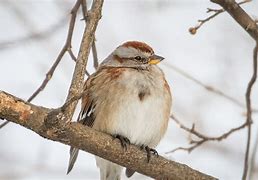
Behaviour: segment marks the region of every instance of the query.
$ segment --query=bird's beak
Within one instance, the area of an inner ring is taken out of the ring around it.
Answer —
[[[159,56],[154,54],[154,55],[151,56],[149,60],[148,64],[154,65],[157,64],[164,59],[163,57]]]

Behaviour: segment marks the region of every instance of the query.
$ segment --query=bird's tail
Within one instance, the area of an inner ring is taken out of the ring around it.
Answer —
[[[67,174],[71,171],[73,167],[78,156],[79,150],[79,149],[72,147],[70,147],[70,153],[69,164],[68,165]]]
[[[121,179],[121,175],[122,167],[116,164],[101,158],[96,156],[96,163],[100,170],[100,179],[103,180],[119,180]]]

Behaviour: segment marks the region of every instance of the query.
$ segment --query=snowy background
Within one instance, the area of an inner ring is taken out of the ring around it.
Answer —
[[[207,17],[206,8],[220,8],[207,0],[164,0],[146,1],[129,0],[125,1],[113,0],[106,0],[103,7],[103,15],[96,32],[98,55],[102,61],[115,47],[127,40],[136,40],[143,41],[151,45],[157,53],[167,58],[160,65],[166,75],[173,92],[173,112],[181,121],[189,127],[194,123],[199,131],[211,136],[217,136],[229,130],[242,124],[245,120],[244,114],[245,110],[229,101],[202,88],[171,69],[169,65],[178,67],[208,85],[216,87],[244,103],[244,96],[246,87],[252,72],[252,54],[254,42],[242,28],[226,13],[220,15],[206,24],[193,36],[188,33],[189,27],[196,25],[198,20]],[[27,99],[41,83],[50,67],[64,44],[68,28],[69,12],[75,1],[67,0],[0,0],[0,89],[22,98]],[[95,165],[94,155],[82,152],[71,174],[66,175],[69,147],[55,142],[44,139],[31,131],[11,123],[0,131],[0,179],[48,180],[55,179],[99,179],[99,172]],[[241,179],[246,142],[246,129],[238,132],[221,142],[212,142],[205,144],[189,154],[183,150],[170,154],[165,153],[179,146],[188,146],[189,135],[181,129],[171,120],[165,137],[157,148],[160,154],[188,165],[193,168],[222,179],[233,180]],[[38,105],[55,108],[61,106],[65,100],[70,83],[74,67],[74,63],[67,54],[55,72],[54,76],[45,89],[33,102]],[[77,54],[84,25],[84,21],[77,21],[73,42],[73,49]],[[258,2],[254,0],[253,2],[243,5],[244,9],[254,17],[258,16]],[[253,152],[258,130],[257,113],[254,117],[252,148]],[[252,179],[258,179],[258,157],[252,156],[254,161]],[[252,96],[254,107],[258,108],[258,86],[255,85]],[[24,40],[29,35],[41,32],[43,35],[36,39]],[[92,56],[87,67],[90,72],[94,71],[92,67]],[[148,179],[138,174],[131,179]],[[81,14],[77,17],[81,18]]]

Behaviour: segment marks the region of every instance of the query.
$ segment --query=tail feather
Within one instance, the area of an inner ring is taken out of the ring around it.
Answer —
[[[70,149],[70,156],[67,172],[67,174],[71,171],[73,167],[78,156],[79,150],[79,149],[72,147]]]
[[[103,180],[120,180],[121,178],[122,167],[116,164],[106,160],[99,157],[96,157],[96,163],[100,170],[100,179]]]
[[[135,171],[129,168],[126,168],[126,175],[129,179],[135,172]]]

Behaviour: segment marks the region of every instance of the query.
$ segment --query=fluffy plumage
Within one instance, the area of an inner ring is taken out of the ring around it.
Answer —
[[[160,68],[154,65],[163,59],[162,57],[155,55],[151,47],[144,43],[132,41],[127,42],[120,46],[110,55],[106,58],[95,73],[91,75],[85,83],[84,88],[85,94],[82,99],[82,109],[78,119],[83,121],[83,123],[97,130],[114,135],[120,135],[129,139],[132,144],[141,146],[143,145],[152,148],[156,147],[165,133],[167,128],[171,106],[171,95],[169,87]],[[109,180],[120,179],[121,170],[120,166],[98,157],[96,157],[97,165],[100,169],[102,180]],[[71,149],[70,158],[68,173],[71,170],[78,154],[78,149]],[[126,175],[130,176],[134,173],[132,170],[128,170]]]

